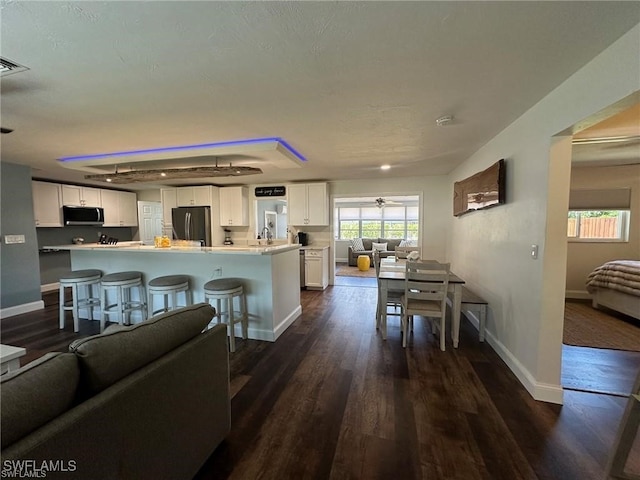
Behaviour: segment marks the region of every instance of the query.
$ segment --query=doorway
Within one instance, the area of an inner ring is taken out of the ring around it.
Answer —
[[[416,246],[420,246],[420,195],[370,194],[350,197],[336,197],[333,202],[334,218],[334,260],[335,284],[341,284],[345,277],[370,278],[376,279],[373,267],[368,271],[359,271],[354,262],[357,252],[353,251],[352,240],[359,238],[364,239],[366,251],[373,242],[389,246],[387,251],[392,251],[401,241],[412,242]]]
[[[154,245],[154,236],[161,236],[163,232],[163,214],[161,202],[141,201],[137,201],[138,215],[138,239],[145,245]]]

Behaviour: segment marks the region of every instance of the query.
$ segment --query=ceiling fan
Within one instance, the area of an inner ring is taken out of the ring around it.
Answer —
[[[374,205],[379,208],[383,208],[388,205],[402,205],[402,203],[380,197],[379,197],[374,200]],[[361,205],[365,206],[369,206],[372,204],[370,203],[363,203]]]

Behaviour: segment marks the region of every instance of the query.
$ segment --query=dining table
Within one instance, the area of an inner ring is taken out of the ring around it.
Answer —
[[[382,338],[386,340],[387,336],[387,311],[386,307],[388,298],[388,292],[391,290],[403,291],[405,286],[406,260],[400,259],[391,256],[381,259],[380,263],[379,282],[379,292],[378,299],[379,305],[378,312],[380,318],[376,319],[382,334]],[[452,331],[451,335],[454,348],[458,348],[459,338],[462,292],[462,288],[465,282],[453,272],[449,272],[449,276],[448,291],[451,295],[452,315]]]

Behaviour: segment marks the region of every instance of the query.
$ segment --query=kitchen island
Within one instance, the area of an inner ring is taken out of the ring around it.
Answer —
[[[124,244],[110,245],[93,244],[48,246],[44,249],[70,251],[72,270],[89,269],[99,269],[105,274],[123,271],[142,271],[145,287],[151,279],[159,276],[183,274],[189,276],[193,303],[204,302],[204,284],[210,280],[222,277],[235,277],[243,279],[249,316],[249,338],[258,340],[275,341],[294,320],[301,314],[299,268],[299,245],[237,246],[205,247],[179,247],[159,248],[126,241]],[[240,325],[236,325],[237,333],[240,337]],[[139,317],[133,316],[132,321],[141,321]]]

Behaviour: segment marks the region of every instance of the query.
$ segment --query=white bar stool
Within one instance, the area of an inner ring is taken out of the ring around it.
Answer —
[[[146,310],[146,301],[145,290],[142,278],[142,273],[135,271],[127,271],[108,274],[103,276],[101,282],[101,306],[102,314],[100,327],[101,333],[104,329],[107,316],[114,314],[118,316],[118,323],[123,324],[129,324],[130,311],[140,310],[142,320],[147,319]],[[116,303],[108,304],[108,291],[114,292],[116,296]],[[131,300],[131,290],[137,287],[139,300]]]
[[[230,347],[230,352],[235,352],[235,323],[241,323],[242,331],[242,338],[248,339],[248,322],[247,303],[246,296],[244,292],[242,280],[237,278],[221,278],[207,282],[204,286],[204,296],[206,301],[216,300],[216,313],[217,323],[226,323],[228,327]],[[234,311],[233,298],[238,298],[239,307],[239,311]],[[221,306],[222,300],[226,309],[222,311]],[[227,321],[222,318],[226,315]]]
[[[88,269],[66,272],[59,278],[59,329],[65,329],[65,311],[72,311],[74,326],[74,332],[79,332],[79,308],[85,308],[88,310],[90,320],[93,320],[93,309],[100,306],[100,297],[94,294],[93,289],[94,285],[99,286],[102,274],[101,270]],[[65,303],[65,288],[71,288],[72,294],[72,299],[70,304]],[[79,297],[78,288],[82,286],[83,296]]]
[[[177,303],[177,294],[183,292],[184,294],[184,306],[191,306],[191,297],[189,289],[189,277],[186,275],[170,275],[155,278],[148,282],[148,304],[149,318],[160,312],[166,312],[178,308]],[[163,308],[154,311],[154,295],[162,295],[163,299]]]

